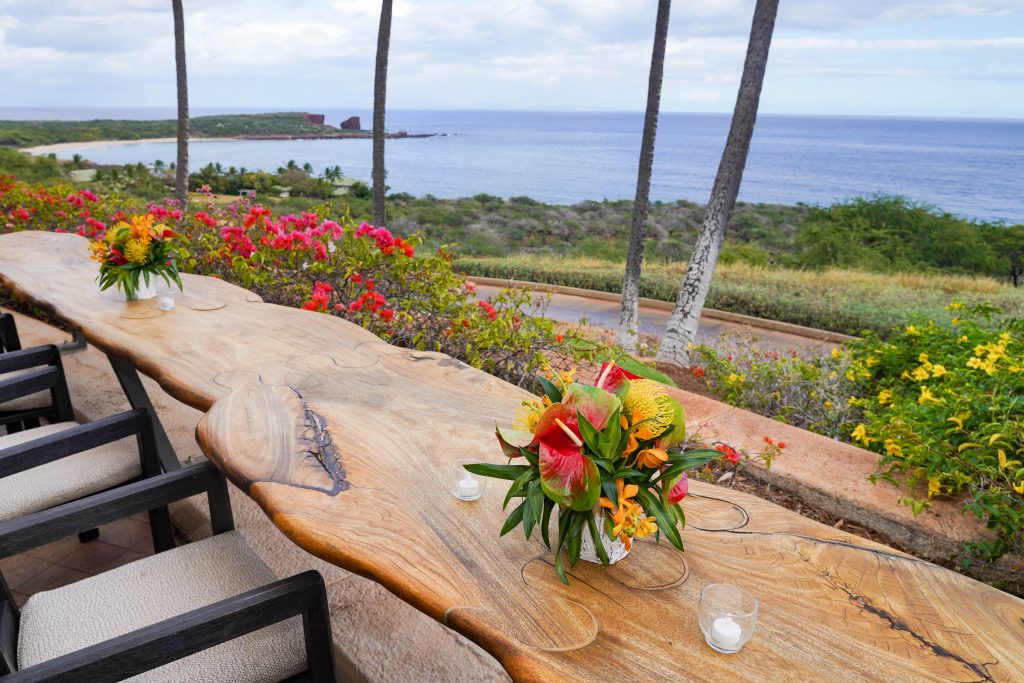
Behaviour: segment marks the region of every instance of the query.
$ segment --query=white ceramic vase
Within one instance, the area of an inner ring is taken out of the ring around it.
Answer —
[[[139,284],[133,295],[126,297],[130,300],[144,300],[156,298],[157,292],[156,275],[149,277],[149,283],[146,285],[144,277],[140,277]]]
[[[599,536],[609,560],[609,565],[614,564],[627,556],[629,551],[621,540],[609,538],[606,533],[604,523],[606,509],[598,507],[594,511],[595,519],[599,532]],[[581,536],[581,547],[580,558],[591,563],[602,564],[598,556],[588,526],[584,525]]]

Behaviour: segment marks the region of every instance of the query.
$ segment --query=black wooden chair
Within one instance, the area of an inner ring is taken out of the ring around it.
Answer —
[[[57,589],[34,594],[19,611],[0,575],[0,683],[35,681],[114,681],[137,675],[141,681],[204,681],[335,680],[329,612],[322,577],[313,570],[279,581],[235,530],[225,479],[211,463],[202,462],[0,524],[0,557],[12,555],[141,511],[164,508],[171,502],[202,493],[208,496],[213,537],[184,545]],[[81,449],[80,440],[68,431],[46,438],[60,450]],[[147,432],[145,413],[134,410],[133,428]],[[31,459],[43,452],[37,448],[15,452],[16,458]]]
[[[13,379],[30,373],[34,368],[47,366],[61,368],[60,353],[38,353],[40,349],[57,347],[40,347],[23,351],[13,316],[8,313],[0,313],[0,359],[12,353],[21,360],[8,364],[15,369],[6,369],[0,364],[0,382]],[[57,398],[52,391],[42,390],[23,394],[7,400],[0,399],[0,426],[4,426],[6,432],[11,433],[27,428],[39,426],[41,418],[58,409],[56,405]],[[64,388],[64,398],[68,397],[65,383]]]
[[[48,424],[0,435],[0,521],[8,520],[70,501],[145,477],[157,475],[161,470],[154,446],[144,439],[140,430],[131,431],[128,427],[150,421],[145,411],[131,412],[81,425],[73,420],[71,403],[58,349],[50,345],[0,354],[0,406],[22,397],[42,393],[49,395],[45,406],[6,417],[0,412],[0,425],[6,419],[21,421],[44,418]],[[156,550],[168,548],[169,524],[163,512],[151,515]],[[94,531],[80,536],[82,541],[92,540],[98,534]],[[16,456],[20,453],[34,453],[31,458]],[[112,433],[121,434],[118,439],[105,438]],[[66,435],[67,439],[57,439],[56,435]],[[71,443],[77,445],[73,450],[66,446]],[[152,433],[151,422],[147,434]]]

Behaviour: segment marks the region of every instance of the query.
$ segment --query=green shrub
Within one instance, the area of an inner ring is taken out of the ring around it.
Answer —
[[[953,317],[948,326],[929,321],[910,325],[885,342],[872,335],[852,346],[853,360],[848,377],[857,384],[858,405],[864,410],[864,420],[849,433],[855,442],[881,454],[878,476],[892,481],[925,487],[925,494],[913,487],[905,502],[919,513],[932,497],[969,494],[964,507],[982,519],[997,534],[994,541],[977,541],[970,546],[975,555],[989,561],[1011,552],[1024,555],[1024,387],[1024,320],[997,321],[993,307],[955,303],[949,306]]]

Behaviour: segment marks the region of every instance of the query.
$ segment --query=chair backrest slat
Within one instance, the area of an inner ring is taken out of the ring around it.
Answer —
[[[13,597],[4,579],[0,575],[0,676],[11,673],[16,669],[16,647],[18,634],[19,614]]]

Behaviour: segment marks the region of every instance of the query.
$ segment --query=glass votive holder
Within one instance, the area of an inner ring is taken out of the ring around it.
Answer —
[[[175,309],[178,297],[180,296],[180,291],[176,289],[162,289],[158,291],[157,302],[161,311],[170,311]]]
[[[701,591],[698,608],[698,621],[706,641],[711,648],[723,654],[733,654],[739,652],[745,644],[753,636],[757,622],[759,603],[746,589],[730,584],[710,584]]]
[[[455,498],[465,501],[474,501],[481,497],[486,487],[487,479],[472,473],[465,469],[465,465],[475,464],[479,461],[467,459],[455,460],[451,467],[449,479],[449,490]]]

